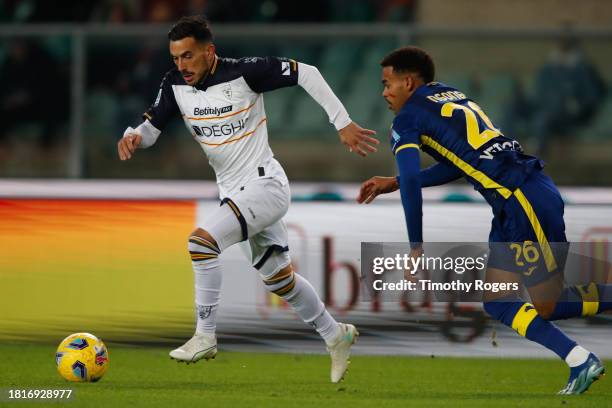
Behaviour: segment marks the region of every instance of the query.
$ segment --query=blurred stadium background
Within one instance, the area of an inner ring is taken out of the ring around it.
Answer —
[[[381,1],[321,0],[294,2],[275,0],[68,0],[64,1],[0,0],[0,295],[0,340],[59,340],[67,333],[88,330],[112,341],[162,343],[182,341],[192,330],[192,279],[184,237],[215,202],[214,177],[200,148],[192,141],[179,117],[152,148],[123,163],[117,159],[116,142],[127,126],[140,124],[142,112],[153,102],[162,76],[172,65],[167,49],[166,31],[180,15],[204,13],[211,19],[219,56],[283,55],[317,66],[358,123],[378,131],[381,150],[365,159],[347,154],[323,112],[300,88],[284,89],[265,95],[272,149],[289,174],[296,202],[288,214],[295,260],[336,314],[362,322],[364,353],[392,353],[539,356],[542,350],[516,337],[508,328],[497,327],[508,348],[491,348],[490,327],[478,309],[457,309],[455,317],[442,306],[374,306],[363,302],[353,288],[361,241],[402,241],[407,238],[397,195],[366,210],[347,202],[314,202],[312,198],[352,201],[358,182],[375,174],[395,174],[395,166],[387,146],[387,130],[392,119],[382,99],[379,60],[392,48],[413,43],[429,50],[437,63],[438,79],[459,88],[476,100],[505,133],[519,140],[528,152],[539,152],[570,205],[566,208],[569,239],[608,241],[612,230],[612,83],[612,4],[605,0],[538,0],[385,0]],[[248,344],[261,350],[323,351],[308,328],[294,318],[280,302],[268,295],[237,249],[229,252],[220,333],[225,347]],[[479,201],[472,191],[463,185],[426,191],[425,222],[426,239],[442,241],[480,241],[486,239],[491,210],[483,203],[453,204],[444,201]],[[610,358],[609,319],[592,319],[588,346]],[[566,325],[571,334],[583,333],[584,323]],[[259,326],[256,317],[268,322]]]
[[[272,146],[292,180],[360,181],[374,173],[392,173],[394,164],[385,151],[390,115],[381,97],[378,62],[385,53],[402,44],[416,44],[429,50],[437,61],[438,80],[454,85],[475,99],[505,132],[519,140],[532,152],[539,150],[548,163],[548,172],[562,185],[609,186],[612,182],[612,92],[606,92],[612,80],[612,6],[604,0],[586,0],[576,9],[571,1],[556,0],[507,2],[503,1],[386,0],[380,1],[316,0],[299,4],[272,0],[233,1],[179,0],[110,0],[62,1],[60,8],[45,1],[25,0],[0,2],[0,84],[2,91],[0,110],[4,125],[0,131],[0,177],[213,179],[212,173],[178,118],[156,147],[127,164],[119,165],[115,157],[115,142],[128,124],[137,124],[144,109],[154,100],[163,73],[172,67],[165,35],[171,23],[184,14],[205,13],[212,21],[220,56],[280,55],[317,65],[357,122],[377,130],[384,150],[365,162],[344,153],[322,110],[300,89],[291,87],[265,96]],[[563,66],[560,49],[565,47],[572,62]]]

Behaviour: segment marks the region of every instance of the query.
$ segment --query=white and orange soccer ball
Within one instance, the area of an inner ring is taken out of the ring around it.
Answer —
[[[60,344],[56,353],[56,361],[59,374],[68,381],[79,382],[95,382],[101,379],[106,372],[109,366],[109,357],[107,348],[102,341],[95,336],[89,333],[76,333],[65,338]]]

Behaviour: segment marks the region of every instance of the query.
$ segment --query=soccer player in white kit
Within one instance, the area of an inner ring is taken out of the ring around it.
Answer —
[[[170,356],[178,361],[193,362],[214,357],[217,353],[216,318],[222,280],[222,271],[218,255],[232,245],[248,240],[251,249],[253,266],[258,270],[266,288],[288,302],[303,321],[315,328],[324,340],[331,355],[331,382],[340,382],[349,364],[350,349],[359,334],[353,325],[335,322],[308,281],[293,271],[288,251],[288,238],[286,226],[282,218],[287,212],[290,201],[288,180],[282,167],[274,158],[268,142],[263,93],[282,87],[300,85],[327,113],[330,121],[339,132],[340,141],[352,151],[362,156],[375,151],[378,140],[372,137],[374,131],[362,128],[351,120],[346,110],[315,67],[289,59],[276,57],[231,59],[217,57],[211,31],[206,20],[200,16],[182,17],[168,33],[170,51],[176,67],[165,75],[155,102],[144,115],[144,122],[134,129],[128,126],[117,146],[120,160],[129,160],[137,148],[146,148],[154,144],[167,122],[176,114],[180,114],[195,140],[202,148],[215,172],[222,204],[188,238],[188,247],[195,276],[195,297],[197,322],[194,336],[180,347],[170,352]]]

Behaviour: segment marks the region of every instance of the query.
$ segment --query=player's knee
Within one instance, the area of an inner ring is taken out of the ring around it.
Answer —
[[[553,315],[555,310],[556,304],[557,303],[553,301],[541,302],[534,301],[533,304],[539,316],[546,320],[550,319]]]
[[[217,261],[218,256],[221,252],[216,242],[206,230],[199,228],[194,230],[188,239],[188,248],[192,261],[194,265],[208,263]]]
[[[493,318],[509,327],[513,327],[513,323],[518,313],[527,305],[532,306],[519,299],[509,298],[505,298],[503,299],[499,299],[495,301],[488,301],[483,303],[484,310]]]
[[[296,276],[291,265],[291,261],[286,249],[273,247],[254,265],[258,270],[267,290],[280,296],[286,296],[292,291],[296,283]]]
[[[261,274],[262,280],[263,278],[264,283],[271,283],[278,282],[294,273],[293,269],[291,264],[288,265],[276,271],[270,276],[270,275],[266,276],[263,274]]]
[[[496,320],[499,320],[503,314],[504,308],[503,302],[495,301],[486,301],[483,303],[483,307],[486,313]]]
[[[194,236],[202,238],[206,240],[211,243],[217,247],[218,247],[218,245],[215,239],[211,236],[209,232],[201,228],[196,228],[195,230],[191,232],[189,239]]]
[[[271,276],[267,278],[262,277],[267,290],[279,296],[284,297],[290,294],[294,288],[296,283],[296,276],[291,265],[286,266]]]

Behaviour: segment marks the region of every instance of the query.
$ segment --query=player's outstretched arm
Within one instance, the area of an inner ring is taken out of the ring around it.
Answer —
[[[128,133],[119,140],[118,145],[118,152],[120,160],[124,161],[130,159],[140,145],[142,141],[142,136],[137,133]]]
[[[381,142],[371,136],[376,134],[376,131],[363,128],[354,122],[351,121],[347,126],[339,130],[339,137],[341,142],[348,147],[350,152],[354,152],[363,157],[367,156],[368,152],[376,152],[378,148],[374,147]]]
[[[339,133],[340,142],[349,147],[349,151],[365,157],[370,152],[376,152],[379,141],[372,136],[377,133],[372,130],[363,128],[351,120],[350,116],[343,105],[315,66],[310,65],[285,58],[273,57],[249,58],[243,59],[245,81],[254,92],[261,93],[288,86],[299,85],[322,107],[328,116],[329,121]]]
[[[440,162],[420,171],[421,186],[424,187],[439,186],[453,181],[458,179],[462,176],[462,172],[456,167],[446,163]]]
[[[340,141],[349,148],[349,151],[364,157],[370,152],[377,152],[375,145],[379,144],[378,140],[372,137],[377,133],[373,130],[363,128],[351,120],[347,111],[341,102],[334,93],[317,68],[300,62],[298,65],[298,78],[297,82],[326,112],[330,121],[338,131],[339,135]]]
[[[379,195],[393,192],[399,189],[399,184],[397,181],[396,177],[387,177],[375,176],[362,183],[359,194],[356,202],[369,204]]]

